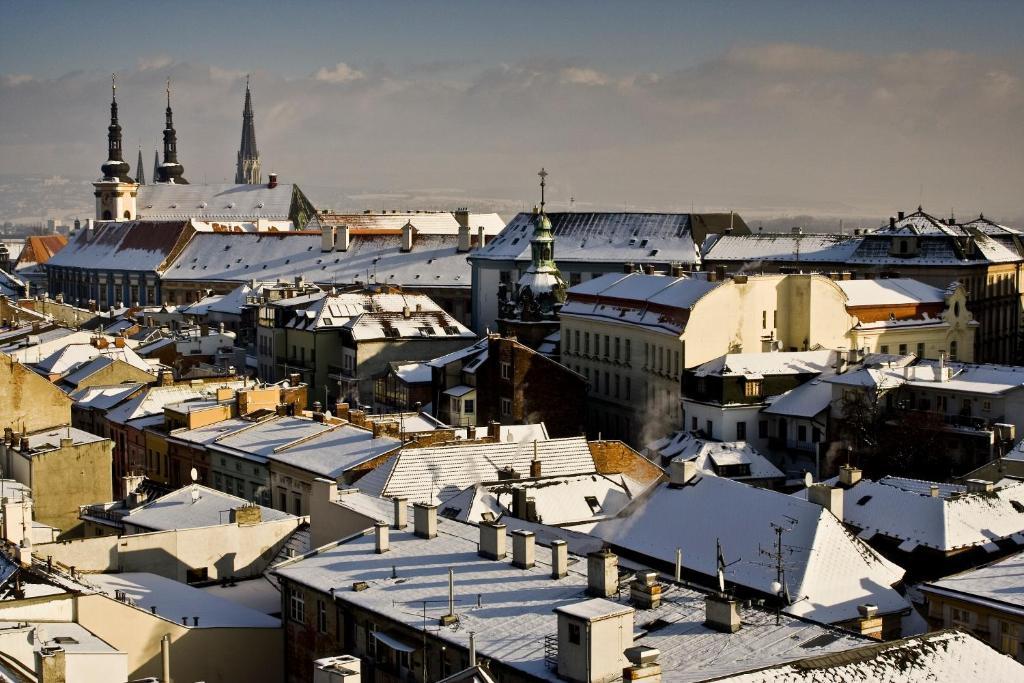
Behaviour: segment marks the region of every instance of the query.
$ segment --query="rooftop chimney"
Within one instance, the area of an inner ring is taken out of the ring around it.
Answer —
[[[669,476],[670,484],[674,486],[682,486],[691,481],[697,472],[696,462],[689,460],[682,460],[677,458],[669,461]]]
[[[945,382],[947,378],[946,377],[946,356],[944,351],[939,351],[939,361],[937,377],[937,382]]]
[[[387,523],[383,522],[377,522],[375,525],[375,551],[378,555],[389,551],[389,531]]]
[[[861,635],[867,636],[878,640],[882,640],[882,630],[883,622],[882,618],[878,616],[878,607],[873,604],[867,603],[858,605],[858,610],[860,617],[858,628]]]
[[[905,215],[904,211],[898,211],[897,217],[898,215],[898,220],[902,221],[904,219]]]
[[[414,532],[417,537],[428,539],[436,538],[437,533],[437,508],[435,505],[422,503],[414,503]]]
[[[513,548],[513,566],[522,569],[527,569],[532,568],[535,564],[535,537],[534,533],[526,530],[519,529],[512,532]]]
[[[402,228],[401,239],[401,252],[408,252],[412,251],[413,245],[413,241],[415,229],[410,221],[405,224]]]
[[[551,579],[563,579],[567,574],[568,558],[567,543],[563,540],[558,539],[551,541],[550,545],[551,553]]]
[[[457,252],[468,252],[471,247],[471,234],[469,222],[469,213],[467,208],[460,208],[454,212],[454,216],[458,224],[458,243]]]
[[[278,185],[278,178],[276,173],[270,173],[267,187],[270,189],[276,188]]]
[[[347,225],[342,225],[337,228],[335,235],[335,250],[345,252],[349,250],[351,239],[351,228]]]
[[[890,216],[889,220],[889,224],[890,228],[895,228],[896,221],[896,217]]]
[[[862,471],[858,468],[848,465],[844,465],[840,467],[839,480],[842,485],[846,487],[851,487],[858,483],[862,477]]]
[[[587,557],[588,583],[587,594],[597,597],[606,598],[616,595],[618,591],[618,558],[609,548],[603,548],[602,550],[590,553]]]
[[[633,274],[636,270],[635,264],[631,262],[627,262],[623,264],[623,272],[626,274]]]
[[[706,596],[706,616],[704,625],[711,629],[726,633],[734,633],[740,629],[741,621],[736,600],[723,594],[713,593]]]
[[[821,506],[833,514],[839,521],[843,521],[843,489],[835,487],[822,483],[817,483],[808,487],[808,498],[809,502],[817,504]]]
[[[476,433],[476,425],[468,425],[467,428],[467,440],[474,440],[477,438]]]
[[[637,573],[634,579],[630,584],[630,597],[635,607],[639,609],[655,609],[660,606],[661,598],[661,586],[657,579],[657,573],[652,571]]]
[[[329,252],[333,251],[335,244],[336,228],[333,226],[323,226],[321,233],[322,240],[321,243],[321,252]]]
[[[600,598],[593,598],[579,603],[563,605],[555,609],[557,616],[557,673],[559,678],[571,681],[593,683],[622,680],[629,663],[624,653],[633,646],[634,617],[635,611],[632,607]]]
[[[486,234],[484,226],[478,226],[477,231],[477,245],[478,249],[483,248],[486,243]]]
[[[479,524],[480,540],[478,554],[482,557],[493,560],[498,560],[506,558],[506,525],[498,522],[482,522]]]
[[[929,486],[929,493],[930,497],[939,497],[940,490],[938,485],[933,484]]]
[[[991,493],[994,489],[994,485],[992,482],[982,479],[975,479],[966,480],[967,489],[968,493]]]
[[[403,530],[407,525],[407,499],[403,497],[393,497],[394,523],[394,528],[397,530]]]
[[[624,654],[631,666],[624,668],[622,680],[625,682],[640,681],[647,683],[661,683],[661,666],[657,663],[661,652],[654,647],[640,645],[625,649]]]
[[[488,424],[487,435],[496,441],[500,439],[500,423],[492,420]]]

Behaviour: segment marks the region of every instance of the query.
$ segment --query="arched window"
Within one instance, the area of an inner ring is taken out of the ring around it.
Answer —
[[[105,210],[103,213],[102,219],[105,220],[111,220],[112,216],[111,212],[109,210]]]
[[[949,347],[950,355],[950,360],[954,361],[957,360],[958,350],[958,342],[954,340],[950,342],[950,349]]]
[[[131,219],[131,215],[129,210],[126,210],[123,217],[126,219]]]

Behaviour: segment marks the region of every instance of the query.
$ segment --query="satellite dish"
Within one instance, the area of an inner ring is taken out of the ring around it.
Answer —
[[[190,475],[192,482],[196,482],[198,478],[198,472],[197,470],[194,466],[190,471]]]
[[[725,586],[724,571],[720,568],[718,571],[718,580],[720,592],[723,593],[725,592]]]
[[[805,487],[809,488],[814,482],[812,474],[808,471],[809,472],[805,472],[804,481]]]

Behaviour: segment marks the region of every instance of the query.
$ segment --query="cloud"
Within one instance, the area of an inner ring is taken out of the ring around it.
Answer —
[[[333,83],[345,83],[357,80],[362,80],[365,76],[361,71],[354,69],[343,62],[339,62],[332,68],[321,67],[314,76],[315,80]]]
[[[173,60],[170,56],[164,55],[145,58],[139,58],[136,63],[136,68],[140,71],[156,70],[165,68],[173,63]]]
[[[504,198],[513,209],[535,202],[535,169],[546,165],[553,208],[575,196],[577,205],[675,210],[729,207],[748,214],[835,210],[880,217],[922,201],[944,215],[950,209],[1019,216],[1019,181],[1024,175],[1024,69],[1018,62],[948,50],[880,54],[789,44],[730,47],[715,57],[676,71],[624,73],[577,61],[539,60],[446,68],[354,68],[342,62],[296,79],[266,70],[253,73],[257,138],[264,166],[305,187],[345,187],[352,208],[366,208],[364,196],[400,194],[422,187],[463,187],[467,197]],[[214,65],[173,62],[156,69],[146,65],[120,73],[118,94],[129,157],[141,139],[148,163],[163,125],[163,78],[172,77],[180,156],[191,182],[233,178],[244,85],[243,73]],[[8,75],[0,79],[0,166],[35,173],[94,177],[104,157],[110,75],[78,71],[50,80]]]

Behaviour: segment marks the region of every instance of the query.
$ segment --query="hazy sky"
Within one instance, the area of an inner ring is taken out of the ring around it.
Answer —
[[[0,171],[95,177],[104,158],[110,71],[118,71],[121,118],[130,163],[141,142],[149,176],[163,123],[163,82],[171,76],[180,159],[193,183],[233,178],[245,73],[252,73],[258,142],[265,168],[304,185],[336,186],[352,193],[431,192],[441,197],[533,202],[537,168],[548,166],[554,204],[576,197],[577,207],[733,208],[750,213],[776,214],[799,211],[861,215],[911,208],[920,201],[936,213],[1024,216],[1020,197],[1024,171],[1024,2],[710,2],[692,3],[518,2],[142,2],[5,2],[0,30]]]

